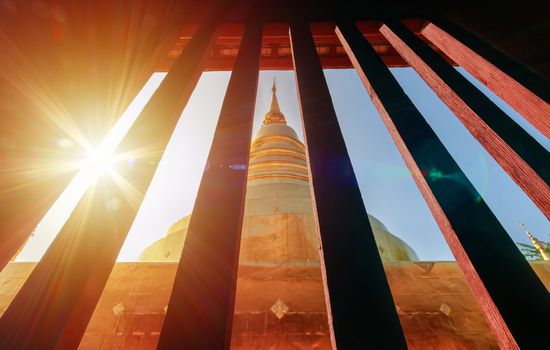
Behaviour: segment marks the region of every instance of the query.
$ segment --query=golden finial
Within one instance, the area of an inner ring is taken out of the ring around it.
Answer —
[[[545,250],[545,249],[540,241],[536,238],[528,231],[523,223],[519,222],[518,223],[523,230],[529,238],[534,246],[538,251],[544,260],[546,261],[550,260],[550,256],[549,255]]]
[[[277,91],[275,78],[273,78],[272,89],[272,98],[269,111],[265,115],[263,123],[264,125],[273,124],[286,124],[286,121],[284,115],[280,110],[280,109],[276,93]]]

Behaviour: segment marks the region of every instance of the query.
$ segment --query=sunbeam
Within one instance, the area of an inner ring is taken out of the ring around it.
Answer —
[[[42,256],[63,226],[86,191],[95,181],[99,181],[101,176],[112,176],[117,184],[121,185],[130,192],[128,185],[115,170],[115,163],[127,159],[129,155],[118,155],[114,154],[116,148],[135,121],[143,108],[164,78],[165,73],[154,73],[128,107],[102,142],[95,148],[90,146],[86,147],[88,154],[85,159],[75,162],[66,161],[64,166],[71,169],[80,169],[71,182],[49,210],[37,226],[27,243],[16,257],[16,261],[38,261]],[[133,157],[138,158],[140,151],[131,152]],[[61,143],[66,146],[70,144],[70,139]],[[33,171],[46,171],[37,166]]]

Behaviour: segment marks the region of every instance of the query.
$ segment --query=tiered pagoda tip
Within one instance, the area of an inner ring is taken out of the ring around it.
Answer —
[[[273,78],[272,91],[272,98],[269,111],[266,114],[264,118],[263,125],[276,124],[282,124],[287,125],[284,115],[280,110],[280,109],[277,97],[276,92],[277,91],[275,78]]]
[[[534,246],[540,254],[543,259],[543,260],[548,261],[550,260],[550,256],[545,250],[545,249],[540,241],[529,232],[523,223],[519,223],[520,226],[524,231],[531,241]]]

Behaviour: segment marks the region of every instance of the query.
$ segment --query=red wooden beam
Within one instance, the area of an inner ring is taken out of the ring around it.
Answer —
[[[264,70],[292,70],[293,68],[290,52],[290,41],[288,35],[288,23],[266,23],[264,31],[264,37],[262,43],[263,52],[261,57],[259,69]],[[330,22],[318,22],[310,24],[314,42],[318,48],[329,47],[328,52],[319,52],[323,69],[329,69],[352,68],[351,62],[345,54],[337,37],[334,33],[334,24]],[[209,71],[224,71],[231,70],[235,62],[237,51],[231,56],[226,56],[221,54],[226,48],[237,49],[242,36],[242,24],[236,23],[226,23],[221,26],[219,35],[211,55],[205,63],[204,70]],[[385,37],[378,31],[381,21],[362,21],[357,23],[365,37],[372,43],[379,47],[384,61],[389,67],[402,67],[409,65],[389,43]],[[181,26],[180,33],[180,38],[163,62],[158,67],[159,72],[168,70],[173,61],[192,36],[195,26],[191,25]],[[413,19],[406,22],[417,34],[424,24],[424,20]],[[286,49],[288,53],[284,55],[277,53],[280,48]]]
[[[254,21],[247,25],[242,41],[238,57],[227,89],[206,167],[197,196],[183,249],[159,342],[158,349],[229,349],[234,308],[240,244],[244,211],[249,158],[259,71],[258,69],[262,36],[262,23]]]
[[[463,124],[537,206],[547,218],[550,218],[550,188],[546,182],[550,182],[550,159],[547,151],[483,94],[478,90],[441,57],[399,22],[387,22],[379,30],[417,72],[451,110]]]
[[[329,313],[329,323],[333,345],[341,349],[406,349],[405,341],[365,207],[340,128],[308,24],[299,20],[290,23],[290,35],[304,134],[317,233],[322,246],[320,255]]]
[[[548,313],[548,293],[512,240],[439,139],[374,50],[361,36],[351,21],[338,24],[337,34],[341,39],[366,89],[375,105],[451,249],[477,302],[481,309],[500,347],[504,349],[519,349],[516,340],[527,348],[544,341],[545,318]],[[430,174],[434,170],[444,175],[437,177]],[[527,319],[521,316],[527,313],[531,316]],[[453,178],[444,176],[451,173]],[[525,304],[517,300],[527,300]]]
[[[495,65],[498,61],[494,58],[495,63],[477,53],[470,45],[475,44],[475,40],[463,34],[460,40],[441,27],[433,23],[429,23],[420,33],[429,40],[453,60],[505,101],[517,111],[544,135],[550,139],[550,104],[531,90],[509,75],[514,73],[512,68],[501,65],[502,69]],[[550,89],[549,83],[545,85],[546,95]],[[530,80],[537,79],[529,76],[524,78]],[[455,34],[460,35],[460,32]]]

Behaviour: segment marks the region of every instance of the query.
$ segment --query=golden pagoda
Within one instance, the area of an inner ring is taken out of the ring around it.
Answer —
[[[245,210],[240,255],[240,266],[255,261],[268,261],[286,263],[296,261],[319,264],[317,239],[314,228],[312,200],[310,195],[309,180],[304,144],[300,141],[294,129],[288,125],[278,103],[275,80],[272,87],[272,97],[269,111],[265,114],[262,125],[253,140],[251,146]],[[186,216],[171,226],[165,237],[154,243],[144,250],[140,257],[140,261],[159,262],[157,261],[175,262],[179,261],[190,217]],[[375,235],[382,261],[417,261],[418,257],[412,248],[391,233],[377,218],[368,215]]]
[[[301,348],[330,348],[330,342],[319,255],[319,244],[316,236],[305,149],[293,128],[288,125],[278,103],[275,80],[272,87],[272,97],[269,111],[265,114],[263,122],[251,145],[245,209],[242,234],[232,344],[234,349]],[[187,231],[190,216],[186,216],[171,226],[165,237],[154,243],[144,250],[139,259],[143,262],[177,262],[181,254]],[[369,216],[382,259],[386,261],[413,261],[418,259],[414,251],[400,239],[390,233],[380,221]]]

